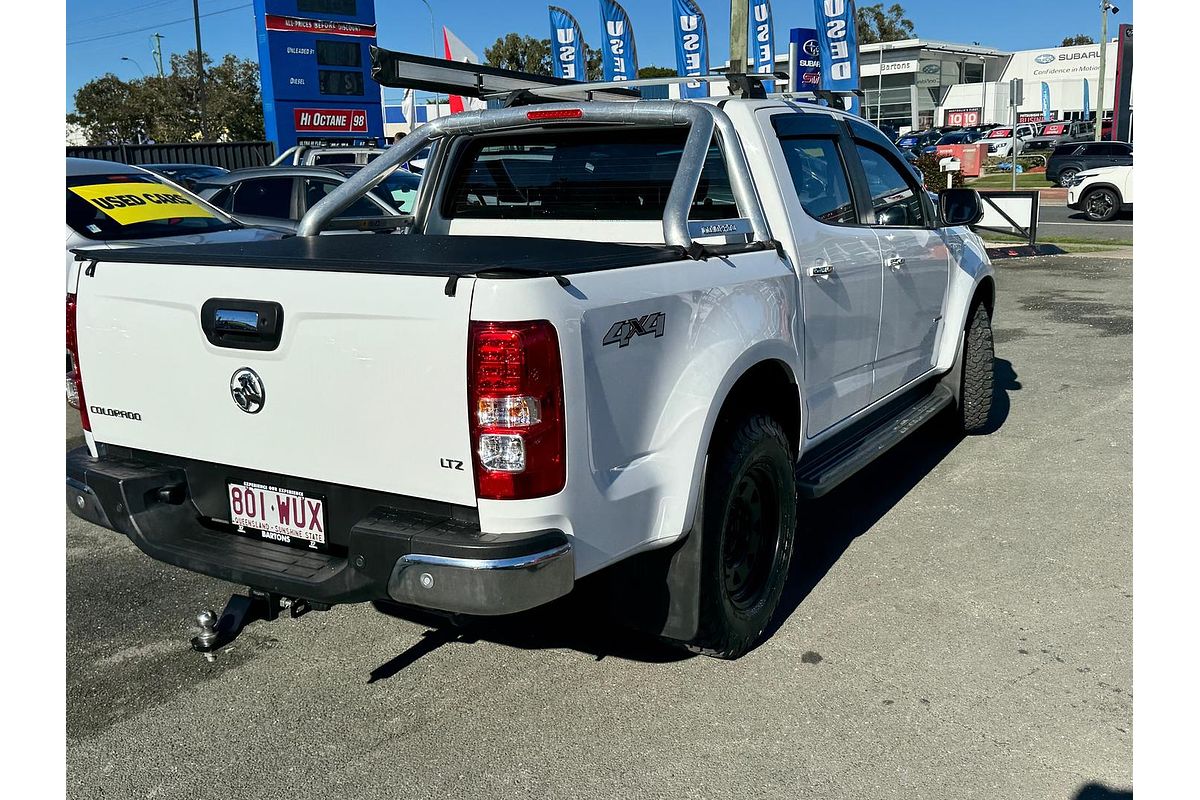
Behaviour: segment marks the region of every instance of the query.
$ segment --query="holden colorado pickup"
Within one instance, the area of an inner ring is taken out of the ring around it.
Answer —
[[[890,140],[862,119],[815,103],[749,96],[701,101],[557,101],[454,114],[418,128],[310,209],[294,237],[264,242],[80,251],[67,296],[67,339],[87,446],[67,454],[67,504],[79,517],[122,533],[152,558],[315,607],[376,600],[466,616],[518,613],[565,596],[582,577],[604,570],[631,624],[696,651],[733,659],[758,643],[780,600],[798,529],[804,532],[804,504],[826,493],[926,421],[952,422],[967,433],[985,430],[991,401],[994,274],[981,241],[968,227],[980,218],[979,196],[969,188],[927,193]],[[430,143],[434,145],[413,212],[392,230],[365,236],[321,236],[328,221]]]

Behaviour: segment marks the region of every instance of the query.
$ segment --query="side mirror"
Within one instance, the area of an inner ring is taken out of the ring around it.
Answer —
[[[940,218],[939,227],[964,226],[976,225],[983,217],[982,199],[976,190],[967,188],[951,188],[940,191],[938,196],[939,214]]]

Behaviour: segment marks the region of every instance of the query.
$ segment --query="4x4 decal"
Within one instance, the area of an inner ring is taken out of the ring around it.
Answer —
[[[655,312],[641,317],[620,321],[613,324],[604,337],[602,344],[604,346],[618,342],[620,348],[626,347],[634,336],[641,336],[653,333],[656,338],[662,337],[665,332],[665,312]]]

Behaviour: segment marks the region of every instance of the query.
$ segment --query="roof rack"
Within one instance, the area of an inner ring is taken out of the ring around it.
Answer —
[[[577,87],[586,85],[569,80],[482,65],[458,62],[390,50],[371,46],[371,77],[385,87],[410,88],[489,100],[507,100],[510,96],[533,90]],[[559,95],[559,99],[616,101],[641,99],[637,91],[614,89],[598,92],[577,91]]]
[[[728,83],[731,95],[746,98],[767,98],[765,81],[788,81],[786,72],[764,73],[722,73],[693,76],[670,76],[622,81],[584,82],[466,63],[371,47],[372,77],[381,85],[394,88],[408,88],[499,101],[506,106],[559,101],[634,101],[642,99],[639,89],[645,87],[692,83]],[[772,96],[822,100],[841,108],[837,98],[851,94],[863,97],[863,92],[834,92],[819,90],[814,92],[772,93]]]

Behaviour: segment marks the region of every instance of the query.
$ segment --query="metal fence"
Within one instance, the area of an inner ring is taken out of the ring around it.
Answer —
[[[183,163],[203,164],[231,169],[269,165],[275,156],[275,147],[272,141],[256,142],[210,142],[84,146],[67,146],[65,156],[113,161],[126,164]]]

